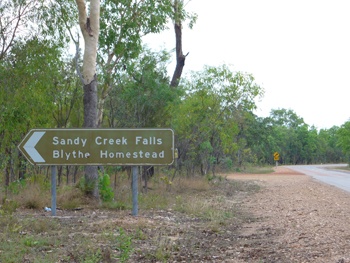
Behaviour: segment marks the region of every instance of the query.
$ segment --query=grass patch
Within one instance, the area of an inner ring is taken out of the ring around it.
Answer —
[[[273,173],[274,171],[275,170],[271,167],[247,167],[244,171],[245,173],[254,174],[262,174]]]
[[[350,167],[348,166],[346,167],[323,167],[324,169],[337,170],[341,170],[350,171]]]

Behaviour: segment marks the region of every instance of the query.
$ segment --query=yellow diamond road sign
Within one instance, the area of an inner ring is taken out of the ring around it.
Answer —
[[[275,157],[279,157],[279,153],[277,152],[275,152],[274,155]]]
[[[19,149],[31,164],[38,165],[171,165],[174,161],[174,133],[172,129],[160,128],[158,129],[34,129],[29,132],[18,146]]]

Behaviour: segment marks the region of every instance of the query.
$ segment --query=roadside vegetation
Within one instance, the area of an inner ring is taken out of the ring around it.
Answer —
[[[161,168],[153,177],[149,179],[147,194],[139,181],[139,217],[131,217],[132,205],[132,193],[127,172],[118,172],[117,181],[111,180],[105,180],[105,185],[100,184],[101,204],[91,203],[89,199],[84,198],[84,191],[81,187],[82,173],[77,173],[77,184],[67,184],[63,183],[57,188],[57,217],[51,218],[51,211],[45,211],[43,207],[51,207],[50,187],[45,174],[39,174],[34,177],[11,183],[10,188],[0,190],[0,262],[56,262],[60,260],[64,262],[124,262],[131,256],[134,260],[141,257],[141,261],[165,260],[172,256],[184,242],[174,237],[174,233],[182,234],[179,224],[187,225],[192,221],[209,231],[219,232],[229,226],[235,225],[243,218],[235,204],[239,201],[237,195],[245,195],[256,192],[261,188],[252,182],[234,181],[228,181],[224,176],[195,176],[189,178],[183,174],[178,176],[174,181],[170,181]],[[169,226],[166,219],[171,220],[177,224]],[[149,249],[143,248],[142,243],[148,243]],[[170,213],[173,217],[166,217],[163,213]]]
[[[325,167],[325,169],[328,169],[333,170],[331,169],[339,170],[350,171],[350,169],[349,165],[346,167]]]

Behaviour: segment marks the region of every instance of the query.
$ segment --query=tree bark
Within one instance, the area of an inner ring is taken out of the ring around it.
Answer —
[[[177,62],[176,66],[172,79],[170,86],[175,88],[178,87],[179,83],[182,73],[185,63],[186,56],[183,55],[182,48],[182,29],[181,20],[180,22],[176,22],[174,26],[176,39],[176,56]]]
[[[176,39],[176,58],[177,62],[170,86],[175,88],[178,87],[179,83],[185,63],[186,56],[183,55],[182,48],[182,26],[180,17],[179,12],[178,4],[178,0],[175,0],[174,5],[174,27]]]
[[[84,119],[83,128],[95,128],[97,120],[97,103],[98,99],[97,94],[97,86],[96,63],[97,47],[99,34],[100,0],[90,0],[90,17],[87,16],[85,0],[76,0],[79,12],[79,24],[84,38],[85,48],[83,60],[84,98],[83,97],[84,109]],[[100,202],[98,187],[98,171],[97,166],[87,166],[85,169],[85,182],[88,190],[86,194],[91,196]]]
[[[79,167],[77,166],[75,166],[75,169],[73,177],[73,182],[75,185],[76,181],[76,175]]]
[[[11,166],[11,158],[9,158],[7,162],[7,164],[5,172],[5,187],[7,188],[9,186],[10,182]]]
[[[148,178],[147,177],[148,171],[146,166],[143,167],[144,169],[143,168],[144,172],[145,188],[145,193],[147,193],[147,187],[148,189],[147,180]]]
[[[84,108],[84,119],[83,128],[96,128],[97,112],[97,78],[95,73],[93,81],[88,84],[84,85],[84,96],[83,100]],[[98,183],[98,166],[85,166],[85,181],[87,188],[86,194],[91,196],[97,200],[100,200],[99,196]]]
[[[19,151],[18,151],[19,167],[19,179],[22,180],[20,179],[25,179],[26,167],[26,161],[21,152]]]

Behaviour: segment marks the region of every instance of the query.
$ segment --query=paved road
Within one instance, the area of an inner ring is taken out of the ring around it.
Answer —
[[[346,191],[350,192],[350,171],[343,171],[324,169],[326,167],[334,167],[347,166],[347,164],[337,164],[335,165],[310,165],[290,166],[286,166],[287,168],[303,173],[323,182],[337,187]]]

